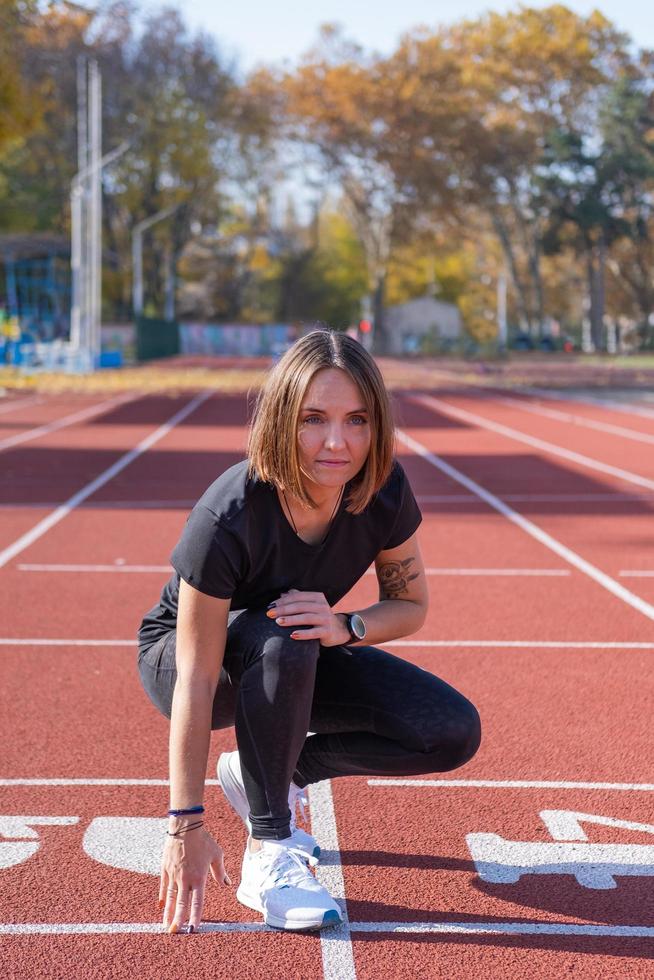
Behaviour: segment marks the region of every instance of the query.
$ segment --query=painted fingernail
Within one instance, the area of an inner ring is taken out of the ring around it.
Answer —
[[[178,924],[174,923],[172,923],[168,930],[169,934],[177,934],[179,930]]]
[[[188,934],[193,934],[195,930],[194,926],[193,925],[189,925],[187,931]]]
[[[160,910],[164,908],[165,904],[165,900],[163,899],[159,899],[158,903],[158,907]]]

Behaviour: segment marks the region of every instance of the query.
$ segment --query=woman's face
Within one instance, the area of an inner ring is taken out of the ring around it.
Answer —
[[[302,402],[298,432],[298,445],[300,466],[311,494],[311,483],[324,488],[338,488],[355,476],[365,463],[369,450],[371,438],[371,423],[360,389],[342,369],[322,369],[314,375]]]

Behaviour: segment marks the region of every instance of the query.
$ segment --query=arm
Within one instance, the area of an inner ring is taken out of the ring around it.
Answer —
[[[169,749],[170,777],[170,808],[188,808],[202,803],[210,737],[212,705],[223,661],[227,629],[227,617],[230,600],[213,598],[197,591],[181,579],[178,611],[176,652],[177,680],[173,697]]]
[[[171,809],[186,809],[202,803],[210,736],[212,705],[223,660],[227,629],[227,616],[230,600],[213,598],[197,591],[182,580],[180,584],[176,645],[177,679],[173,698],[169,747]],[[164,925],[176,933],[188,918],[191,928],[198,928],[201,919],[207,874],[209,870],[216,881],[231,884],[225,870],[222,850],[202,826],[175,836],[167,836],[163,854],[159,899],[161,908],[165,905]],[[197,816],[169,817],[169,834],[178,832],[198,821]]]
[[[416,532],[411,537],[397,547],[380,552],[375,559],[375,567],[379,588],[379,601],[370,607],[354,610],[362,616],[366,626],[366,637],[361,641],[353,641],[345,625],[344,614],[337,614],[342,624],[345,638],[341,641],[349,646],[372,645],[412,634],[418,631],[425,622],[429,601],[424,567]]]

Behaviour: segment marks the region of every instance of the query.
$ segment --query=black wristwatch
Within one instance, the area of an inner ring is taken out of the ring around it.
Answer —
[[[350,634],[352,641],[359,641],[364,639],[366,635],[366,628],[363,618],[357,613],[344,613],[346,626]]]

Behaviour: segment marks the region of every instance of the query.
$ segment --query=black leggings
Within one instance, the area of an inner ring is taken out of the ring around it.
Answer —
[[[372,646],[321,647],[318,640],[291,640],[289,629],[268,618],[263,610],[230,611],[223,666],[213,704],[212,729],[235,726],[243,779],[249,804],[253,838],[281,840],[289,836],[288,790],[292,779],[300,788],[320,780],[349,775],[404,776],[453,770],[471,759],[480,745],[480,720],[475,707],[451,686],[419,667]],[[176,675],[174,630],[139,652],[139,670],[142,683],[153,704],[170,719]]]

